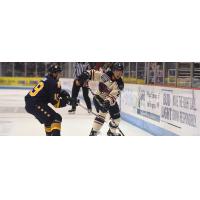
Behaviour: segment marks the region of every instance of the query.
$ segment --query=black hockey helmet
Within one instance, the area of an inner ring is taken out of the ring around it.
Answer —
[[[49,68],[48,71],[49,73],[53,73],[62,72],[62,69],[60,65],[56,64],[52,64]]]
[[[115,62],[113,66],[112,67],[112,71],[118,70],[119,71],[124,71],[124,67],[122,63],[118,62],[116,64]]]

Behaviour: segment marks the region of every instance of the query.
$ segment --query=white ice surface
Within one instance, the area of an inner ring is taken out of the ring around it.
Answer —
[[[24,101],[24,97],[28,92],[28,90],[10,89],[0,89],[0,135],[4,135],[6,136],[10,135],[15,136],[43,136],[45,135],[44,131],[44,127],[31,115],[27,113],[24,108],[25,104]],[[86,113],[88,112],[79,106],[75,115],[68,114],[68,109],[71,107],[65,107],[67,108],[54,109],[63,116],[62,131],[62,136],[88,136],[92,127],[94,115]],[[123,131],[126,136],[146,136],[150,135],[150,134],[124,121],[121,121],[120,126],[121,130]],[[100,136],[104,136],[108,130],[108,123],[105,123],[102,129],[101,128]]]

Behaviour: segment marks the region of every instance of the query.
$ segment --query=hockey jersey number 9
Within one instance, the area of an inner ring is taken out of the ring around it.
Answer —
[[[60,83],[56,80],[49,76],[48,76],[43,79],[45,80],[41,80],[33,89],[33,90],[28,93],[25,98],[30,102],[31,102],[34,104],[40,103],[42,104],[46,104],[50,103],[56,107],[60,107],[59,95],[61,90],[61,88]]]

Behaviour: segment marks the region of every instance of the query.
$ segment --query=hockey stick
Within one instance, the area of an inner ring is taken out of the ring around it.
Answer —
[[[95,96],[95,93],[93,92],[91,88],[87,87],[93,96]]]
[[[119,127],[119,125],[118,127],[117,125],[112,119],[112,121],[115,126],[117,126],[117,129],[118,129],[122,136],[126,136],[125,135]],[[95,94],[92,90],[92,89],[88,87],[89,90],[94,97],[95,95]],[[95,113],[93,112],[92,112],[91,113],[97,117],[99,116]],[[87,108],[85,108],[80,104],[80,108],[81,107],[85,109]]]

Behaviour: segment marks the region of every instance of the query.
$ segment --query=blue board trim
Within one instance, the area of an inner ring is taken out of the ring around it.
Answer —
[[[13,86],[0,86],[0,89],[23,89],[27,90],[32,88],[34,87],[24,87],[22,86],[23,87],[18,86],[20,87],[16,86],[17,87]]]
[[[157,126],[151,123],[144,120],[142,120],[132,115],[122,112],[121,113],[121,118],[125,121],[126,121],[131,124],[141,129],[142,129],[155,136],[178,136],[178,135],[172,132]]]

